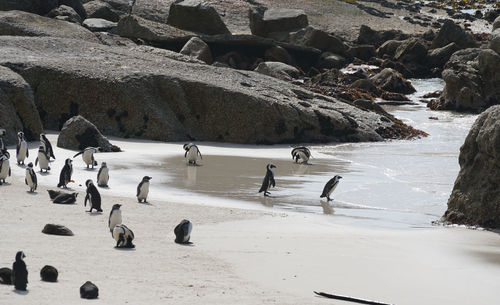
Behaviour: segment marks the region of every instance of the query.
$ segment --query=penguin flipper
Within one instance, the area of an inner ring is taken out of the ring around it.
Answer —
[[[82,154],[83,154],[84,151],[81,151],[79,152],[72,157],[74,158],[79,155]]]
[[[272,185],[272,187],[275,187],[275,180],[273,176],[271,177],[270,178],[270,185]]]
[[[37,166],[38,160],[38,156],[35,160],[35,166]]]
[[[9,170],[8,174],[9,178],[11,175],[11,168],[9,166]]]
[[[186,150],[185,153],[185,159],[187,156],[187,154],[189,150]]]
[[[29,155],[29,150],[27,147],[26,152],[26,156],[28,159]]]
[[[16,157],[19,153],[20,145],[18,141],[18,144],[16,146]]]
[[[87,192],[87,196],[86,194],[84,201],[84,206],[86,206],[87,202],[89,199],[89,195]]]

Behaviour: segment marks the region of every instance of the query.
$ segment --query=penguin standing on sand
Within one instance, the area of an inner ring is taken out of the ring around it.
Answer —
[[[293,149],[292,149],[291,153],[292,157],[295,161],[297,163],[298,163],[300,159],[300,163],[307,164],[307,163],[311,156],[311,152],[310,152],[309,148],[302,146],[301,147],[297,147]]]
[[[40,145],[37,158],[35,160],[35,166],[39,163],[40,168],[40,172],[43,172],[44,169],[47,173],[49,169],[50,171],[49,161],[50,157],[49,156],[42,145],[41,147]]]
[[[122,223],[122,219],[121,210],[120,211],[121,204],[114,204],[110,213],[108,221],[108,226],[110,230],[111,234],[113,234],[113,230],[115,226],[120,224]]]
[[[176,243],[185,244],[189,243],[190,238],[190,234],[192,230],[192,223],[188,220],[184,219],[175,227],[174,232],[174,233],[176,237],[175,241]]]
[[[326,197],[328,201],[329,201],[333,200],[330,198],[331,193],[334,191],[337,186],[339,182],[339,181],[342,177],[338,175],[335,175],[333,178],[328,181],[324,187],[323,191],[320,197],[321,198],[322,198]]]
[[[25,180],[25,184],[29,186],[30,188],[30,192],[34,192],[37,188],[37,177],[35,172],[33,168],[33,164],[31,161],[28,165],[27,169],[26,167]]]
[[[102,212],[101,205],[101,197],[97,189],[94,185],[91,179],[88,179],[85,184],[87,188],[86,192],[86,196],[84,202],[84,206],[86,206],[88,199],[90,202],[90,210],[87,212],[92,212],[93,208],[97,210],[97,212]]]
[[[137,189],[137,196],[136,194],[139,203],[143,201],[144,201],[145,204],[146,202],[149,191],[149,182],[152,177],[146,176],[144,176],[141,182],[138,184]]]
[[[264,196],[269,196],[270,193],[269,190],[271,187],[275,187],[275,182],[273,168],[276,168],[276,166],[270,163],[269,163],[266,168],[266,174],[263,180],[262,185],[259,191],[260,194],[260,192],[264,192]]]
[[[70,182],[74,182],[71,179],[72,174],[73,170],[72,165],[72,160],[68,158],[65,160],[65,164],[61,171],[58,185],[56,186],[59,187],[67,188],[67,184]]]
[[[7,181],[4,180],[8,177],[6,176],[11,176],[11,170],[9,161],[10,155],[7,151],[4,151],[3,154],[0,154],[0,185],[1,185]]]
[[[97,177],[97,185],[100,187],[108,187],[109,175],[109,170],[107,166],[106,162],[102,162],[101,165],[101,167],[98,172]]]
[[[86,164],[88,170],[89,166],[91,166],[93,170],[95,165],[96,166],[98,164],[96,160],[95,162],[94,155],[94,153],[97,153],[100,149],[99,147],[95,148],[96,147],[88,147],[81,151],[79,152],[72,157],[74,158],[79,155],[82,154],[82,158],[83,160]]]
[[[18,132],[18,140],[16,148],[16,152],[17,162],[20,165],[24,165],[24,160],[29,157],[29,153],[27,141],[26,141],[24,133],[22,131]]]
[[[14,285],[16,290],[26,291],[28,280],[28,273],[26,265],[24,261],[23,262],[23,258],[25,258],[23,251],[19,251],[16,255],[15,262],[13,263],[12,274],[12,281]]]
[[[135,246],[132,242],[133,238],[134,240],[134,235],[133,231],[129,229],[126,225],[121,224],[114,226],[112,234],[117,243],[115,248],[135,248]]]
[[[188,160],[188,164],[192,165],[196,165],[198,163],[196,163],[198,156],[198,154],[202,160],[202,156],[201,153],[196,145],[192,143],[186,143],[188,144],[184,144],[183,147],[185,150],[185,158],[189,159]]]
[[[42,133],[41,135],[40,133],[40,143],[43,147],[50,161],[50,158],[56,159],[54,155],[53,149],[51,144],[46,135]]]

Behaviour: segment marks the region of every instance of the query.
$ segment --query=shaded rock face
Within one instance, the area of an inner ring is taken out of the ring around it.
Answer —
[[[280,79],[285,80],[290,80],[293,78],[297,78],[301,74],[295,67],[279,62],[263,62],[258,65],[254,71],[266,75]]]
[[[500,106],[496,105],[490,108],[481,114],[473,125],[460,151],[459,159],[460,171],[454,185],[453,190],[448,201],[448,208],[444,216],[444,220],[456,223],[481,226],[492,228],[500,228],[500,123]]]
[[[6,129],[7,133],[4,139],[6,145],[12,145],[17,143],[17,132],[22,130],[29,141],[38,140],[39,134],[43,132],[42,124],[34,102],[34,96],[31,87],[22,77],[6,67],[0,66],[0,128]]]
[[[65,5],[73,8],[79,15],[82,19],[86,19],[88,17],[84,8],[81,0],[60,0],[58,1],[59,5]]]
[[[89,2],[88,2],[83,5],[87,15],[87,18],[96,18],[105,19],[114,22],[118,22],[120,18],[119,16],[108,3],[98,0],[94,0]]]
[[[8,285],[12,285],[12,269],[5,267],[1,268],[0,269],[0,284]]]
[[[62,5],[50,11],[47,15],[47,17],[54,18],[61,20],[79,24],[81,24],[82,20],[80,16],[78,15],[74,9],[70,7],[65,5]]]
[[[192,37],[184,46],[181,50],[180,53],[194,58],[202,61],[208,64],[212,64],[213,60],[209,46],[201,39],[197,37]]]
[[[492,27],[492,31],[494,31],[499,28],[500,28],[500,16],[498,16],[494,21]]]
[[[256,36],[277,38],[281,35],[278,33],[288,33],[308,26],[308,20],[307,16],[303,10],[275,8],[265,9],[258,7],[250,9],[249,16],[251,33]],[[286,38],[286,35],[282,36]]]
[[[89,280],[80,287],[80,294],[81,298],[88,299],[94,299],[98,298],[99,290],[97,286],[91,282]]]
[[[498,54],[500,54],[500,29],[497,29],[493,31],[491,35],[491,39],[489,44],[489,48],[493,50]]]
[[[288,42],[294,44],[303,46],[312,47],[320,50],[324,52],[329,52],[340,55],[346,55],[348,48],[341,39],[333,35],[327,33],[321,30],[316,29],[312,27],[307,27],[298,31],[290,33],[288,38]]]
[[[428,55],[428,64],[433,67],[443,67],[450,58],[452,54],[459,50],[460,48],[453,42],[451,42],[451,43],[441,48],[437,48],[430,51]]]
[[[363,44],[374,45],[375,47],[379,47],[384,43],[389,40],[404,40],[409,38],[409,36],[398,30],[388,30],[376,31],[365,25],[361,25],[359,35],[357,41],[359,44]]]
[[[43,229],[42,232],[43,233],[51,235],[69,236],[73,236],[74,235],[72,231],[66,227],[62,225],[50,224],[46,224]]]
[[[443,24],[440,30],[432,42],[431,49],[440,48],[445,46],[452,42],[456,43],[460,49],[477,47],[477,45],[473,38],[471,34],[463,30],[460,26],[456,24],[451,20],[447,19]]]
[[[52,266],[48,265],[46,265],[41,269],[40,273],[41,279],[42,281],[51,282],[57,282],[58,274],[58,272],[56,268]]]
[[[103,152],[119,151],[118,147],[112,145],[101,133],[96,126],[83,117],[78,115],[69,119],[69,120],[65,122],[58,137],[57,146],[63,148],[77,150],[82,150],[88,147],[100,147]]]
[[[59,0],[0,0],[0,11],[17,10],[24,11],[32,13],[41,15],[45,15],[53,9],[59,6]]]
[[[414,87],[412,86],[410,82],[403,78],[400,73],[390,68],[386,68],[371,78],[374,84],[387,91],[405,94],[409,94],[416,91]]]
[[[230,34],[230,32],[220,17],[215,8],[208,4],[209,3],[196,0],[182,0],[173,2],[170,7],[167,23],[175,27],[189,31],[211,35],[224,34]]]

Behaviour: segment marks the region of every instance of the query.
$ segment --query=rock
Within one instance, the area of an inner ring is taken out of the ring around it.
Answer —
[[[366,61],[373,57],[375,57],[376,53],[375,47],[371,45],[356,45],[358,46],[353,46],[348,49],[347,52],[347,56],[353,58],[358,58]]]
[[[258,65],[254,71],[266,75],[274,77],[279,79],[286,80],[290,80],[293,78],[299,78],[300,73],[295,67],[279,62],[263,62]]]
[[[87,15],[87,18],[96,18],[105,19],[114,22],[118,22],[120,18],[119,16],[108,3],[100,0],[93,0],[88,2],[83,5]]]
[[[78,13],[82,20],[86,19],[88,17],[84,8],[81,0],[59,0],[59,5],[65,5],[71,7]]]
[[[453,42],[441,48],[437,48],[430,51],[428,55],[428,63],[429,67],[437,67],[442,68],[446,63],[454,52],[458,51],[460,48]]]
[[[181,50],[180,53],[197,59],[202,61],[208,64],[212,64],[213,60],[209,46],[201,39],[197,37],[192,37],[184,46]]]
[[[34,14],[20,11],[8,11],[4,12],[0,11],[0,35],[23,36],[44,36],[63,37],[97,42],[97,40],[91,32],[77,24],[71,23]]]
[[[58,147],[75,150],[82,150],[88,147],[100,147],[102,151],[107,152],[116,151],[120,151],[120,148],[111,144],[101,133],[96,126],[83,117],[79,115],[67,120],[64,124],[58,138],[57,145]]]
[[[48,234],[51,235],[69,236],[73,236],[74,235],[72,231],[66,227],[61,225],[51,224],[46,224],[42,231],[42,233]]]
[[[276,8],[265,9],[255,7],[249,10],[250,29],[252,34],[263,37],[268,37],[275,36],[275,33],[287,33],[295,31],[308,26],[308,20],[307,16],[303,10],[294,9]]]
[[[203,2],[199,0],[179,0],[181,1],[176,1],[171,4],[167,21],[167,24],[185,30],[200,33],[211,35],[224,34],[231,34],[217,12],[208,2]]]
[[[104,19],[94,18],[88,18],[83,21],[83,26],[90,30],[90,31],[97,32],[106,32],[111,30],[117,26],[117,22],[112,22]]]
[[[422,36],[425,40],[430,41],[434,40],[436,36],[436,33],[431,29],[428,30],[422,34]]]
[[[499,28],[500,28],[500,16],[498,16],[494,21],[492,27],[492,31],[494,31]]]
[[[281,62],[287,64],[291,64],[292,62],[292,58],[286,49],[280,46],[273,46],[265,51],[264,56],[264,60],[267,61],[272,61]]]
[[[8,285],[12,285],[12,269],[5,267],[1,268],[0,269],[0,284]]]
[[[7,130],[7,135],[3,139],[6,145],[13,145],[17,143],[17,131],[23,131],[28,141],[34,141],[39,139],[39,134],[43,132],[41,120],[35,105],[33,92],[31,87],[20,75],[5,67],[0,66],[0,127]]]
[[[66,21],[74,23],[81,24],[82,20],[80,16],[78,15],[74,9],[70,7],[65,5],[62,5],[50,11],[47,15],[48,17]]]
[[[0,0],[0,11],[5,11],[16,10],[28,12],[40,15],[45,15],[55,8],[59,6],[59,0]]]
[[[391,68],[397,71],[403,75],[403,77],[408,78],[413,77],[413,72],[408,69],[403,63],[397,62],[391,61],[393,60],[386,59],[385,61],[384,59],[380,65],[380,69]]]
[[[377,56],[381,58],[385,56],[390,57],[388,58],[393,58],[395,54],[397,49],[402,45],[403,41],[395,40],[389,40],[385,42],[377,49]]]
[[[416,91],[414,87],[412,86],[410,82],[403,78],[401,74],[394,70],[390,68],[386,68],[371,78],[375,85],[379,86],[380,88],[390,92],[402,93],[403,94],[408,94],[412,93]]]
[[[493,50],[498,54],[500,54],[500,29],[495,29],[497,30],[493,31],[490,37],[489,48]]]
[[[288,39],[289,43],[303,46],[312,47],[320,50],[324,52],[330,52],[336,54],[342,55],[346,55],[348,47],[341,39],[335,36],[314,28],[312,27],[307,27],[298,31],[291,33]]]
[[[500,16],[500,9],[490,9],[492,10],[488,10],[484,15],[484,19],[489,22],[492,23],[495,21],[498,16]]]
[[[451,20],[447,19],[443,24],[437,35],[433,41],[432,40],[431,49],[444,47],[452,42],[456,43],[460,49],[471,48],[477,47],[477,45],[473,38],[471,34],[463,30],[460,26],[456,24]]]
[[[364,25],[361,25],[359,35],[357,40],[358,44],[362,44],[373,45],[377,47],[381,46],[384,43],[389,40],[404,40],[409,38],[409,35],[405,34],[401,31],[397,30],[387,30],[377,31],[372,29],[368,26]]]
[[[396,50],[394,57],[395,60],[405,63],[411,62],[412,63],[424,63],[426,59],[427,53],[427,48],[425,44],[421,39],[415,38],[411,38],[404,41]]]
[[[361,79],[357,80],[351,84],[351,88],[361,89],[376,96],[380,96],[382,92],[374,83],[371,79]]]
[[[490,228],[496,228],[500,227],[500,190],[499,184],[500,170],[500,128],[500,106],[492,106],[478,117],[470,130],[460,151],[459,159],[460,169],[448,202],[448,208],[443,217],[444,220],[454,223],[473,225],[477,225]]]
[[[98,298],[99,290],[97,286],[91,282],[89,280],[80,287],[80,294],[81,298],[88,299],[94,299]]]
[[[95,34],[100,43],[109,46],[124,46],[133,47],[137,46],[133,41],[127,38],[114,34],[107,32],[96,32],[93,34]]]
[[[347,64],[347,60],[343,57],[339,55],[331,53],[332,52],[323,52],[317,62],[316,67],[320,69],[339,69],[346,65]]]
[[[48,265],[46,265],[41,269],[40,273],[41,279],[42,281],[51,282],[57,282],[58,274],[58,272],[56,268],[52,266]]]

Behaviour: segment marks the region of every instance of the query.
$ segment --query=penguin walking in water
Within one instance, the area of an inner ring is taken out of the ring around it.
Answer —
[[[28,143],[26,141],[24,133],[21,131],[19,132],[18,133],[18,140],[16,148],[16,152],[17,162],[20,165],[24,165],[24,160],[29,157]]]
[[[184,144],[183,147],[185,151],[185,158],[189,159],[188,160],[188,164],[193,165],[197,165],[196,161],[197,163],[198,154],[202,160],[202,156],[201,153],[196,145],[192,143],[186,143],[188,144]]]
[[[132,242],[133,238],[134,240],[134,235],[133,231],[129,229],[126,225],[120,224],[114,227],[112,233],[113,237],[117,243],[116,244],[116,248],[135,248],[135,246]]]
[[[82,158],[83,160],[86,164],[88,170],[89,166],[91,166],[93,170],[95,165],[96,166],[98,164],[96,160],[94,158],[94,153],[97,153],[100,149],[99,147],[95,148],[96,147],[88,147],[81,151],[79,152],[72,157],[74,158],[79,155],[82,154]]]
[[[72,174],[73,170],[72,165],[72,160],[68,158],[65,160],[65,164],[61,171],[59,179],[59,183],[58,183],[57,187],[60,187],[67,188],[67,184],[70,182],[74,182],[71,179]]]
[[[2,153],[4,154],[0,154],[0,185],[1,185],[6,182],[6,178],[9,176],[11,176],[11,170],[9,161],[10,155],[6,150]]]
[[[84,202],[84,206],[86,206],[88,200],[90,201],[89,206],[90,204],[90,210],[87,212],[91,213],[94,208],[98,212],[102,212],[101,205],[101,197],[97,189],[90,178],[85,183],[87,188],[86,192],[86,196]]]
[[[300,163],[307,164],[308,161],[311,157],[311,153],[309,149],[309,148],[302,146],[301,147],[297,147],[293,149],[292,149],[291,153],[292,157],[295,161],[297,163],[298,163],[300,159]]]
[[[122,218],[121,209],[120,211],[121,204],[114,204],[110,213],[108,221],[108,226],[112,235],[113,235],[113,230],[115,226],[121,224],[122,222]]]
[[[264,192],[264,196],[269,196],[270,193],[269,190],[271,187],[275,187],[275,182],[273,168],[276,168],[276,166],[270,163],[269,163],[266,168],[266,174],[263,180],[262,185],[259,191],[260,194],[260,192]]]
[[[46,135],[42,133],[41,135],[40,133],[40,142],[44,149],[46,153],[46,154],[49,158],[50,161],[50,158],[56,159],[54,155],[53,149],[51,144]]]
[[[19,251],[16,255],[12,270],[12,281],[14,285],[16,290],[25,291],[27,287],[28,279],[28,273],[26,265],[24,261],[23,262],[23,258],[25,258],[23,251]]]
[[[324,187],[323,191],[320,197],[321,198],[327,197],[327,201],[331,201],[332,200],[330,197],[331,193],[334,191],[337,186],[339,182],[339,181],[342,177],[338,175],[335,175],[333,178],[328,181]]]
[[[141,203],[143,200],[145,204],[146,202],[149,191],[149,186],[150,182],[149,182],[152,177],[146,176],[144,176],[141,182],[138,184],[137,189],[137,196],[136,194],[139,203]]]
[[[49,156],[42,145],[41,147],[40,145],[37,158],[35,160],[35,166],[39,163],[40,168],[40,172],[43,172],[44,169],[47,173],[49,169],[50,171],[49,161],[50,157]]]
[[[28,165],[27,169],[26,167],[25,180],[25,184],[29,186],[30,187],[30,191],[31,193],[35,191],[37,188],[37,177],[35,172],[33,168],[33,164],[31,161]]]
[[[192,223],[188,220],[184,219],[175,227],[174,231],[175,237],[176,235],[175,241],[176,243],[183,244],[188,244],[190,239],[190,235],[192,230]]]
[[[109,175],[109,170],[107,166],[106,162],[102,162],[99,170],[97,176],[97,185],[100,187],[108,187]]]

